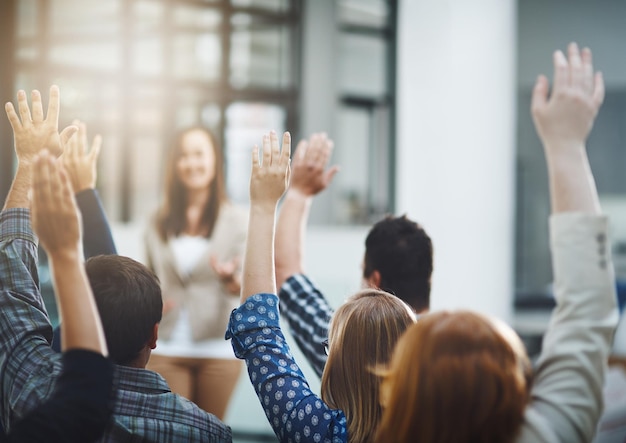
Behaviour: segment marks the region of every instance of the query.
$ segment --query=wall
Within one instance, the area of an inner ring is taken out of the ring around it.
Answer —
[[[451,0],[434,2],[426,0],[404,0],[400,6],[399,21],[398,112],[397,207],[422,223],[433,238],[435,253],[435,269],[433,279],[433,308],[469,307],[510,321],[513,289],[513,225],[515,139],[515,43],[516,27],[515,2],[511,0]]]

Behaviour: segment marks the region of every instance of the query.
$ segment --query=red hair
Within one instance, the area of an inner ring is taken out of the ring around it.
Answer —
[[[431,443],[460,442],[504,443],[513,441],[520,429],[528,399],[528,373],[530,364],[522,344],[513,331],[505,325],[476,313],[461,311],[428,314],[420,318],[417,324],[411,326],[399,341],[389,368],[380,372],[383,378],[382,385],[385,410],[375,440],[382,443],[423,441]]]

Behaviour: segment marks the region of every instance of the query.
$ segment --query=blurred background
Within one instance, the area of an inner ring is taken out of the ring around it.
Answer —
[[[437,0],[1,0],[0,5],[0,99],[14,102],[17,89],[41,89],[45,98],[50,84],[60,85],[62,101],[61,126],[77,118],[86,122],[90,135],[103,134],[98,184],[120,253],[142,260],[142,234],[149,215],[156,209],[162,190],[164,153],[173,134],[181,127],[200,123],[215,131],[225,155],[229,195],[236,201],[247,204],[250,148],[270,129],[291,131],[296,140],[316,131],[327,131],[336,146],[332,161],[342,167],[332,186],[314,202],[307,246],[307,270],[336,305],[359,287],[364,238],[370,225],[387,213],[407,214],[424,225],[434,242],[433,308],[469,307],[501,317],[515,326],[533,355],[538,351],[552,303],[547,221],[549,204],[544,156],[529,115],[530,91],[538,73],[551,74],[551,53],[573,41],[593,48],[596,67],[603,71],[607,86],[607,98],[587,146],[605,211],[611,216],[618,283],[626,275],[626,58],[622,47],[626,39],[626,3],[619,0]],[[247,379],[243,377],[227,418],[239,441],[275,441]],[[15,164],[9,121],[0,118],[0,197],[6,196]],[[52,318],[57,319],[44,260],[40,272]],[[311,372],[305,368],[315,390],[319,384]]]

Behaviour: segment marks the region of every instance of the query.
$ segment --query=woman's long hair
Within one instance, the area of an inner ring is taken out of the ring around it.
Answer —
[[[345,413],[347,419],[349,442],[367,443],[371,442],[382,413],[379,397],[379,379],[371,369],[388,363],[397,342],[405,330],[415,322],[415,317],[408,305],[398,298],[383,291],[369,289],[360,292],[353,296],[337,310],[332,319],[329,332],[330,351],[321,382],[321,397],[331,408],[340,409]]]
[[[405,443],[419,441],[433,443],[456,442],[506,443],[512,442],[520,430],[528,400],[528,386],[530,382],[530,363],[520,340],[508,326],[481,315],[467,311],[433,313],[421,317],[418,323],[410,328],[398,343],[391,364],[387,370],[381,371],[385,407],[380,426],[376,435],[376,443]]]
[[[162,240],[166,241],[169,237],[175,237],[181,234],[186,228],[187,190],[179,178],[177,171],[177,162],[181,154],[183,139],[189,132],[199,131],[206,135],[211,143],[215,160],[215,170],[213,179],[210,184],[209,197],[202,212],[200,226],[205,237],[211,237],[221,206],[227,199],[222,151],[218,146],[214,136],[207,128],[196,126],[182,130],[176,134],[167,161],[165,175],[165,199],[157,215],[156,224],[158,232]]]

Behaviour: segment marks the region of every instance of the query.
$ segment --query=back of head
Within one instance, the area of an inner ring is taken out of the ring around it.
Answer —
[[[153,335],[155,324],[160,322],[162,314],[162,302],[161,291],[158,279],[153,272],[139,262],[126,257],[115,255],[100,255],[86,261],[86,270],[101,319],[111,359],[118,365],[132,365]]]
[[[332,319],[329,331],[329,355],[322,378],[322,397],[331,407],[341,409],[346,415],[348,423],[348,434],[351,442],[370,442],[382,413],[379,400],[379,379],[371,370],[376,367],[389,361],[396,343],[407,328],[414,323],[415,317],[409,306],[393,295],[377,290],[363,290],[353,296],[337,310]]]
[[[521,342],[510,328],[476,313],[461,311],[453,313],[443,312],[425,315],[409,329],[399,342],[388,370],[383,372],[384,412],[375,440],[382,443],[423,441],[434,442],[463,442],[504,443],[513,441],[520,429],[528,399],[528,378],[530,363]]]
[[[365,243],[364,278],[369,278],[374,271],[378,271],[381,278],[379,288],[395,295],[410,305],[417,313],[428,309],[430,304],[431,277],[433,270],[433,248],[431,239],[420,225],[410,220],[405,216],[399,217],[387,217],[375,224],[368,234]]]

